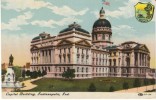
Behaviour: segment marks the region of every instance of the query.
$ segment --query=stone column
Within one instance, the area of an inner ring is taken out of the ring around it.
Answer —
[[[32,51],[32,64],[34,64],[34,53]]]
[[[146,54],[144,54],[144,65],[145,67],[146,58]]]
[[[43,51],[41,49],[41,64],[43,64]]]
[[[44,50],[42,50],[42,64],[44,64],[44,58],[45,54],[44,56]]]
[[[145,56],[145,65],[147,68],[147,53]]]
[[[50,61],[53,65],[53,49],[51,49],[51,61]]]
[[[140,53],[140,66],[142,66],[142,53]]]
[[[47,50],[47,58],[46,56],[47,60],[46,58],[46,63],[49,63],[49,50]]]
[[[71,49],[71,62],[72,64],[76,64],[77,62],[77,52],[75,46],[75,45],[74,43]],[[81,56],[80,55],[80,57],[81,57]]]
[[[139,67],[140,65],[140,53],[138,51],[138,63],[137,61]]]
[[[133,66],[134,66],[135,59],[134,52],[133,50],[132,53],[130,57],[130,65]]]

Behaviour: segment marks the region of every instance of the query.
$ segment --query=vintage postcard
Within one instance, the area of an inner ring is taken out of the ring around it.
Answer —
[[[155,91],[156,93],[156,85],[155,81],[156,77],[156,52],[155,11],[156,0],[1,0],[1,82],[2,98],[5,99],[61,99],[67,99],[71,98],[76,99],[120,99],[124,98],[135,99],[152,99],[156,98]]]

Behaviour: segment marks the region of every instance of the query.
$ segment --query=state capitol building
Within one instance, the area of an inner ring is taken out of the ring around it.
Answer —
[[[30,50],[32,55],[31,60],[32,60],[31,67],[31,71],[37,70],[43,71],[43,70],[47,72],[47,75],[44,77],[57,78],[62,78],[62,73],[68,69],[75,69],[75,79],[81,79],[99,77],[138,77],[143,78],[147,77],[151,75],[150,62],[150,52],[145,44],[137,43],[133,41],[129,41],[122,43],[119,45],[113,45],[113,42],[111,41],[112,35],[111,23],[105,18],[105,12],[102,7],[99,13],[99,18],[93,25],[91,34],[75,22],[67,27],[66,29],[61,30],[57,36],[52,36],[49,34],[44,32],[40,34],[36,37],[32,39],[31,44],[31,48]]]

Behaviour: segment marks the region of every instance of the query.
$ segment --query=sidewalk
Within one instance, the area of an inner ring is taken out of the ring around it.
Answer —
[[[22,82],[20,83],[24,83],[25,87],[24,87],[19,90],[29,90],[34,88],[38,86],[36,85],[31,83],[31,82],[41,79],[43,77],[39,77],[39,78],[28,80]]]
[[[156,83],[155,85],[151,85],[147,86],[138,87],[138,89],[136,88],[132,88],[127,90],[123,90],[115,91],[116,92],[123,92],[123,93],[127,92],[131,93],[129,92],[144,92],[149,90],[153,90],[153,88],[156,89]]]

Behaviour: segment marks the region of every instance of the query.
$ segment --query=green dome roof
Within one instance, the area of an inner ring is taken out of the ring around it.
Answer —
[[[111,28],[111,26],[110,22],[106,19],[99,19],[96,21],[95,22],[93,26],[93,28],[102,27],[107,27]]]
[[[74,23],[68,26],[68,28],[66,28],[59,32],[61,34],[63,34],[65,32],[72,31],[74,29],[77,31],[82,32],[88,34],[89,34],[89,32],[83,29],[82,29],[80,25],[76,24],[76,22],[74,22]]]

